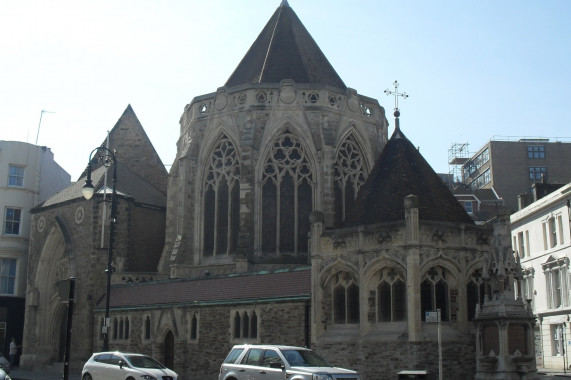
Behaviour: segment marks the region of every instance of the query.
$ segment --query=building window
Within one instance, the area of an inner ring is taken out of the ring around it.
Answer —
[[[129,328],[130,330],[129,322],[129,318],[127,317],[120,317],[118,318],[114,318],[113,323],[113,340],[128,340],[129,338]]]
[[[486,185],[491,181],[491,173],[489,168],[488,168],[480,175],[469,184],[470,188],[473,190],[477,190],[482,188]]]
[[[233,339],[250,340],[258,340],[258,316],[255,310],[242,310],[240,311],[236,311],[233,313],[233,317],[231,321],[233,334]]]
[[[534,299],[533,295],[534,289],[533,283],[534,275],[534,271],[533,267],[528,269],[523,269],[523,276],[521,282],[521,297],[524,301],[531,300],[532,308]]]
[[[313,197],[314,183],[312,169],[307,155],[298,137],[286,129],[272,144],[272,149],[263,167],[262,190],[262,252],[287,252],[292,253],[307,252],[308,246],[307,234],[310,230],[309,217],[313,207]]]
[[[444,268],[437,266],[429,269],[425,275],[423,280],[421,283],[421,319],[425,320],[426,311],[434,311],[440,308],[442,321],[449,321],[449,293],[448,284],[446,279],[447,273]]]
[[[467,302],[468,320],[473,320],[476,316],[476,312],[479,307],[483,304],[484,300],[485,290],[484,283],[482,279],[482,271],[479,269],[472,272],[472,273],[466,287],[467,293]]]
[[[473,212],[473,202],[471,201],[464,201],[464,207],[467,213],[472,214]]]
[[[190,322],[190,340],[195,341],[198,339],[198,315],[195,313],[193,313],[192,318]]]
[[[540,181],[545,177],[547,176],[547,168],[545,167],[529,167],[529,179],[531,180]]]
[[[151,338],[151,325],[150,316],[147,315],[144,320],[144,329],[143,336],[144,340],[150,340]]]
[[[341,272],[337,274],[336,281],[332,284],[333,288],[333,324],[354,324],[359,323],[359,287],[355,279],[347,272]]]
[[[524,234],[523,232],[519,232],[518,235],[518,241],[519,245],[518,246],[519,250],[520,258],[524,258],[526,256],[525,243],[524,238]]]
[[[9,171],[8,186],[19,187],[23,187],[24,173],[24,167],[22,166],[13,165],[9,165]]]
[[[396,269],[392,267],[387,267],[380,272],[379,281],[377,288],[377,294],[378,316],[377,318],[379,322],[387,322],[402,321],[406,319],[406,283],[403,275]]]
[[[564,337],[565,331],[565,326],[562,324],[551,324],[552,350],[552,356],[562,356],[564,353],[564,347],[565,339],[564,341],[565,335]]]
[[[206,171],[204,185],[204,255],[229,254],[235,247],[237,242],[239,223],[239,189],[240,167],[236,149],[230,140],[225,136],[221,136],[217,141],[210,157],[209,165]]]
[[[462,167],[464,181],[465,180],[478,170],[485,164],[489,161],[489,148],[485,148],[481,153],[472,160],[465,164],[463,168]]]
[[[550,309],[555,309],[568,306],[568,281],[567,283],[568,275],[568,259],[565,257],[559,259],[555,259],[550,257],[547,262],[542,265],[546,281],[547,303],[547,307]]]
[[[527,146],[527,151],[528,159],[545,159],[545,147],[543,146]]]
[[[9,295],[14,295],[15,293],[16,267],[17,265],[17,259],[7,259],[3,258],[5,259],[0,259],[0,294]]]
[[[8,207],[5,210],[5,218],[4,235],[20,235],[21,213],[21,209]]]
[[[529,231],[530,230],[526,230],[525,233],[525,244],[526,250],[528,257],[531,256],[530,246]]]
[[[364,163],[363,156],[359,147],[355,140],[354,136],[349,135],[339,147],[335,164],[335,189],[336,211],[336,220],[338,226],[344,220],[354,201],[360,188],[367,178],[367,172]]]

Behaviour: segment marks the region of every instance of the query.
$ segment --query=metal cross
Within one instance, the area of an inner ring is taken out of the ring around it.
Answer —
[[[398,109],[398,98],[399,96],[403,98],[404,99],[408,98],[409,95],[406,94],[406,92],[399,93],[398,90],[399,83],[395,80],[393,84],[393,85],[395,89],[396,90],[392,91],[387,88],[384,92],[387,96],[392,95],[396,96],[395,97],[395,106],[394,110],[397,111]]]

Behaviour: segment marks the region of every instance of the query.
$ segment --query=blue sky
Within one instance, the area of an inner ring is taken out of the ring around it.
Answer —
[[[0,139],[26,141],[50,147],[58,163],[76,179],[85,167],[89,154],[105,137],[128,105],[132,106],[165,165],[170,166],[175,157],[179,128],[178,121],[186,105],[196,96],[213,92],[224,84],[282,0],[152,0],[0,0]],[[400,102],[402,130],[437,172],[448,172],[448,150],[453,143],[468,143],[472,152],[492,138],[558,137],[571,142],[571,0],[534,1],[528,0],[421,1],[393,0],[287,0],[346,84],[361,94],[378,99],[389,115],[390,133],[393,129],[392,109],[395,101],[382,92],[396,80],[411,97]],[[54,112],[44,114],[38,136],[41,109]]]

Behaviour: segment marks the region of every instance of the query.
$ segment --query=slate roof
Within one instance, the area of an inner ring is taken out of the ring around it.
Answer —
[[[118,195],[128,196],[133,198],[138,203],[142,203],[159,207],[166,207],[166,196],[160,191],[119,162],[117,164],[117,184],[116,188]],[[82,193],[82,188],[85,183],[85,177],[83,177],[69,187],[49,198],[41,204],[35,207],[33,211],[52,206],[54,206],[77,199],[84,199]],[[92,181],[96,192],[100,192],[104,185],[104,179],[105,167],[96,168],[92,173]],[[107,186],[110,195],[112,184],[112,168],[108,172]]]
[[[298,83],[316,83],[330,85],[345,90],[346,86],[327,59],[288,3],[284,1],[277,9],[226,83],[227,88],[250,83],[279,83],[284,79],[291,79]]]
[[[162,282],[129,284],[113,286],[111,290],[110,308],[133,308],[152,305],[193,304],[205,304],[236,303],[242,301],[258,302],[266,300],[274,301],[282,299],[309,299],[311,291],[311,271],[308,267],[287,270],[279,270],[271,273],[265,272],[196,279],[172,280]],[[103,299],[98,306],[104,307]]]
[[[397,118],[395,131],[381,153],[366,181],[360,189],[356,200],[345,221],[345,226],[352,226],[405,220],[404,198],[412,193],[419,198],[419,219],[423,220],[475,224],[441,179],[399,128]]]

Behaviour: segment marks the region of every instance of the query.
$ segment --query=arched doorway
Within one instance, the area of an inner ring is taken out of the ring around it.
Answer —
[[[174,336],[172,332],[170,331],[169,330],[165,337],[164,346],[164,362],[163,364],[167,367],[171,369],[174,367]]]

